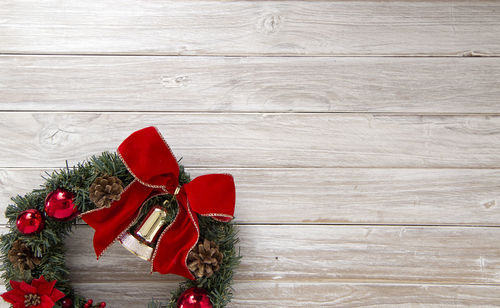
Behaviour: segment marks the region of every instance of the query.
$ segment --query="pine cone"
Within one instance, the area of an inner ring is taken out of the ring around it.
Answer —
[[[187,264],[189,269],[194,273],[196,277],[200,278],[204,276],[209,277],[213,275],[213,273],[219,270],[223,255],[219,250],[218,246],[215,242],[204,239],[203,243],[200,241],[190,252],[188,256]]]
[[[29,247],[27,247],[25,243],[20,240],[15,240],[12,247],[8,253],[8,258],[10,262],[22,272],[29,269],[32,270],[36,267],[34,266],[40,264],[40,258],[35,257],[33,253]]]
[[[123,191],[122,181],[117,176],[111,176],[105,175],[95,179],[95,180],[91,185],[89,189],[89,197],[92,202],[98,207],[109,207],[112,202],[120,199],[120,196]]]

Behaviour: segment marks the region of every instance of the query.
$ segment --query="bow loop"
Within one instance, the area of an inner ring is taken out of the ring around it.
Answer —
[[[233,177],[227,174],[209,174],[207,175],[199,176],[190,182],[184,185],[190,207],[195,212],[204,216],[210,216],[215,219],[223,221],[228,221],[232,219],[234,214],[235,194],[235,189]]]
[[[171,188],[175,189],[178,185],[179,171],[179,167],[175,158],[170,149],[161,136],[155,127],[148,127],[133,133],[121,143],[118,149],[119,155],[126,165],[128,170],[133,174],[136,179],[144,185],[156,188],[165,188],[172,194]]]

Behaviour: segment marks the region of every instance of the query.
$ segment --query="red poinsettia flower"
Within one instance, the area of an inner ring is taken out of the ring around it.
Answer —
[[[42,276],[38,279],[32,279],[31,285],[24,282],[10,281],[10,285],[12,286],[12,290],[8,291],[0,296],[7,302],[13,304],[13,308],[50,308],[54,306],[56,302],[65,296],[64,293],[54,288],[56,280],[49,282]]]

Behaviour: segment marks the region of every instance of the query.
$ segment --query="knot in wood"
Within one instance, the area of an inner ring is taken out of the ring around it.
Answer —
[[[272,14],[267,14],[263,16],[261,20],[259,25],[259,29],[263,32],[267,34],[272,34],[277,33],[280,29],[282,25],[283,21],[281,16],[277,14],[271,13]]]
[[[41,130],[39,137],[40,144],[45,146],[52,147],[59,147],[64,145],[70,143],[70,137],[71,133],[70,132],[51,125],[51,126],[45,128]]]
[[[173,76],[175,77],[169,76],[162,76],[161,78],[161,82],[164,87],[169,88],[173,88],[186,86],[189,83],[190,79],[188,76]]]

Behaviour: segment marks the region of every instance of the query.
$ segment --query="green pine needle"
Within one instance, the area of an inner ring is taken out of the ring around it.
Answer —
[[[99,176],[106,175],[118,176],[125,186],[133,181],[133,177],[116,153],[105,152],[98,156],[94,156],[82,163],[78,164],[72,168],[67,167],[44,176],[45,182],[40,188],[24,195],[13,197],[5,212],[9,226],[9,232],[0,237],[0,254],[2,277],[7,289],[10,290],[9,280],[30,282],[42,275],[48,280],[57,280],[56,287],[72,299],[75,307],[82,308],[85,302],[85,298],[75,293],[69,278],[69,271],[65,261],[64,239],[71,233],[76,220],[67,222],[59,221],[46,217],[44,229],[40,233],[33,235],[23,235],[16,229],[16,219],[21,212],[28,209],[36,209],[43,213],[45,197],[55,189],[62,188],[72,192],[75,196],[75,202],[80,213],[94,209],[95,205],[89,200],[88,190],[93,181]],[[224,256],[219,271],[209,278],[201,278],[194,281],[187,280],[181,283],[177,289],[172,292],[172,297],[168,303],[162,303],[154,299],[144,305],[150,308],[175,307],[180,294],[187,289],[194,286],[204,288],[209,294],[213,307],[219,308],[226,306],[232,299],[232,290],[231,286],[234,270],[238,265],[241,257],[235,248],[238,241],[238,234],[236,226],[232,223],[224,223],[216,221],[208,217],[199,216],[200,230],[200,239],[208,239],[216,242]],[[17,239],[21,239],[41,260],[40,264],[32,270],[21,272],[11,264],[8,258],[9,251]],[[163,195],[150,199],[143,207],[139,216],[145,216],[151,207],[158,204],[164,205],[168,214],[165,222],[170,223],[175,217],[177,210],[176,202],[163,202],[172,198],[168,195]],[[181,164],[179,180],[181,184],[189,183],[190,178]],[[61,307],[58,302],[55,307]]]

